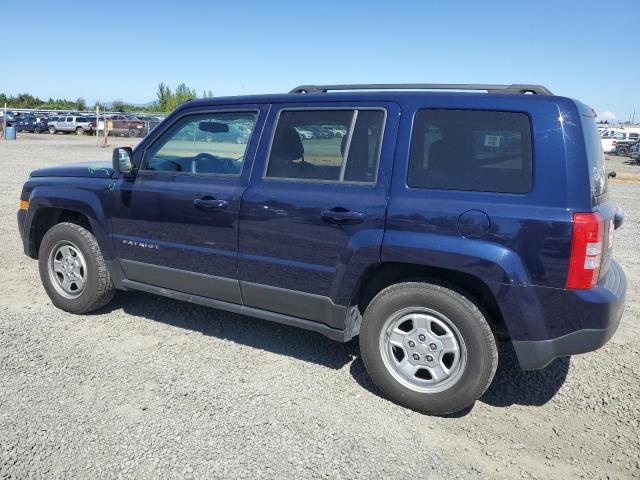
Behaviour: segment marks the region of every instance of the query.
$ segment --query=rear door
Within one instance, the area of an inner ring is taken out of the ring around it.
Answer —
[[[353,287],[364,269],[371,264],[379,261],[397,124],[400,110],[397,105],[389,103],[343,104],[333,103],[324,105],[281,104],[272,106],[268,121],[270,132],[262,143],[241,208],[239,246],[239,275],[245,305],[323,323],[335,328],[344,328],[345,311]]]

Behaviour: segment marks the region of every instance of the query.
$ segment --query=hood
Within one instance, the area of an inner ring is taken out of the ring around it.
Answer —
[[[85,162],[83,163],[78,163],[66,164],[53,167],[49,167],[35,170],[31,172],[31,177],[85,177],[110,178],[114,172],[112,166],[111,162]]]

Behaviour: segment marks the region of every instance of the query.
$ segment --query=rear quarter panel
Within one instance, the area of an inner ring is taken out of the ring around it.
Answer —
[[[585,166],[584,141],[581,130],[579,112],[574,101],[559,97],[537,97],[506,95],[494,96],[470,94],[444,98],[418,98],[403,106],[404,112],[398,142],[381,261],[416,263],[470,274],[484,282],[496,295],[500,307],[515,299],[515,295],[505,296],[503,287],[523,287],[517,294],[517,302],[528,302],[533,316],[540,311],[540,301],[535,291],[525,288],[532,286],[554,289],[564,289],[571,247],[572,217],[574,211],[590,211],[589,181]],[[410,149],[410,136],[414,114],[420,108],[464,109],[519,112],[529,115],[533,150],[533,179],[530,193],[516,194],[411,188],[407,186],[407,168]],[[469,210],[479,210],[488,216],[489,225],[485,234],[477,238],[468,238],[461,234],[458,223],[460,215]],[[505,319],[509,331],[518,331],[517,323],[528,321],[520,318]]]
[[[584,187],[567,188],[567,177],[575,174],[565,160],[566,151],[578,148],[583,140],[575,125],[580,125],[575,106],[569,116],[563,111],[567,107],[571,111],[571,103],[560,105],[557,97],[531,98],[516,96],[459,95],[454,99],[427,98],[417,100],[408,105],[402,119],[393,175],[392,190],[387,216],[387,225],[382,254],[383,261],[398,261],[402,258],[416,256],[427,265],[437,261],[442,268],[452,268],[475,275],[487,282],[527,285],[531,284],[559,287],[564,285],[570,247],[571,223],[571,210],[584,206]],[[495,110],[527,113],[530,119],[534,154],[533,167],[533,185],[530,193],[520,194],[413,188],[407,186],[407,168],[410,149],[410,135],[414,113],[420,108]],[[471,209],[483,211],[489,218],[489,229],[482,238],[469,239],[461,235],[458,228],[458,220],[461,214]],[[451,263],[452,257],[445,261],[444,254],[469,256],[468,260]],[[582,178],[576,178],[578,183],[589,182],[585,173]],[[494,265],[487,270],[487,261]],[[561,121],[561,114],[569,118]],[[571,128],[567,133],[567,122]]]

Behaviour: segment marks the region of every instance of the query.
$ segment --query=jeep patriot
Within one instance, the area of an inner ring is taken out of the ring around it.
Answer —
[[[142,291],[308,329],[344,343],[358,336],[362,359],[374,383],[394,402],[428,414],[446,415],[470,407],[490,385],[498,363],[497,341],[511,341],[522,369],[542,369],[556,357],[583,353],[602,347],[614,333],[622,316],[626,287],[625,275],[612,256],[615,231],[624,217],[609,196],[603,152],[592,109],[575,100],[552,95],[545,87],[534,85],[399,85],[303,85],[286,94],[205,99],[184,102],[134,148],[116,148],[111,163],[71,164],[32,171],[21,192],[18,222],[25,253],[38,261],[41,280],[54,306],[79,315],[101,308],[113,298],[116,289]]]

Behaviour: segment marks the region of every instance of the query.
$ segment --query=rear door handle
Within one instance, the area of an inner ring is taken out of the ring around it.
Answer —
[[[358,224],[363,222],[366,218],[366,214],[361,212],[352,211],[339,209],[333,209],[331,210],[323,210],[321,213],[321,217],[326,221],[330,223],[339,225],[352,224]]]
[[[214,212],[223,210],[227,208],[228,204],[225,200],[216,199],[210,196],[206,196],[201,198],[197,198],[193,200],[194,207],[200,210],[210,212]]]

